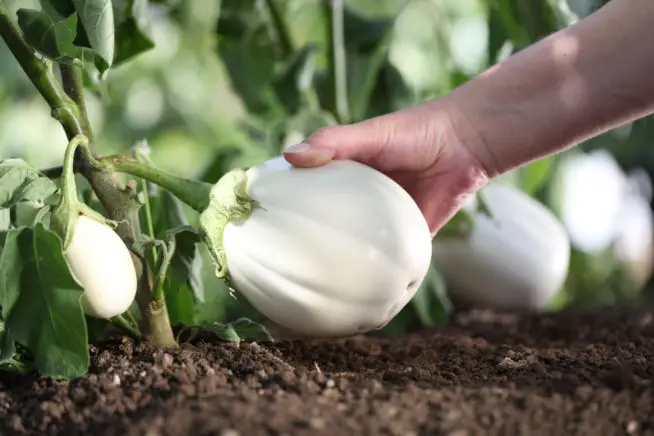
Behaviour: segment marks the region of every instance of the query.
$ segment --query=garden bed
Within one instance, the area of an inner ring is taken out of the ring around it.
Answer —
[[[477,310],[460,313],[446,326],[400,338],[360,337],[337,341],[283,342],[272,344],[243,343],[239,346],[202,340],[172,352],[150,351],[128,339],[118,339],[93,350],[90,374],[72,382],[2,375],[0,379],[0,434],[215,435],[367,435],[580,434],[595,435],[654,434],[654,308],[623,309],[610,308],[593,312],[571,312],[542,316],[518,316]]]

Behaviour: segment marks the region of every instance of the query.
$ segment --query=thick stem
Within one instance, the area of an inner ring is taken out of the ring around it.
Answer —
[[[101,168],[111,171],[126,173],[141,178],[158,185],[169,191],[183,202],[198,212],[203,212],[209,204],[211,190],[213,185],[206,183],[176,176],[152,166],[126,156],[109,156],[99,159],[97,162]]]
[[[79,114],[78,118],[82,129],[87,136],[91,144],[95,143],[95,139],[93,133],[89,120],[85,102],[81,68],[80,66],[61,63],[60,66],[60,70],[65,93],[76,103]]]
[[[149,344],[155,348],[176,348],[178,345],[170,324],[165,299],[164,297],[156,299],[152,299],[148,304],[146,309],[149,316],[145,318],[146,330],[146,337]]]

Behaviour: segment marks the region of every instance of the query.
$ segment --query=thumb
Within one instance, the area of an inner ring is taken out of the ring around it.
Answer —
[[[285,159],[294,166],[301,167],[314,167],[323,165],[333,159],[350,159],[364,162],[379,154],[387,140],[386,129],[380,128],[384,125],[370,120],[368,121],[354,124],[321,128],[301,143],[290,146],[284,152]]]

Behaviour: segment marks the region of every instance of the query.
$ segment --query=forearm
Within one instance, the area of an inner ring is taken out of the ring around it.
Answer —
[[[605,7],[575,25],[560,31],[505,60],[454,91],[444,99],[457,109],[458,119],[472,129],[462,129],[465,142],[473,145],[487,172],[492,177],[533,160],[574,145],[624,123],[654,112],[654,0],[612,0]]]

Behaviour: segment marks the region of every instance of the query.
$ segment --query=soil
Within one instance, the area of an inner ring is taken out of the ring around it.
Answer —
[[[654,307],[638,307],[528,316],[473,310],[457,314],[446,326],[416,332],[402,339],[368,336],[329,341],[226,344],[204,338],[173,351],[152,351],[121,337],[92,349],[92,367],[88,375],[68,383],[30,376],[0,376],[0,434],[123,435],[451,435],[607,435],[654,434]]]

